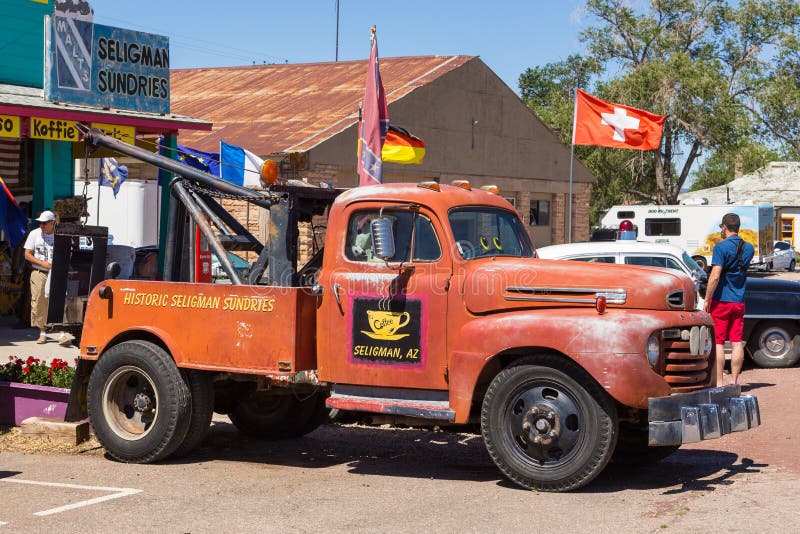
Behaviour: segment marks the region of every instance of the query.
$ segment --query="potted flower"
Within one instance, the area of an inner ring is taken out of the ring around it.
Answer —
[[[10,355],[9,361],[0,368],[0,425],[19,426],[23,420],[33,416],[64,419],[70,388],[75,371],[74,367],[70,367],[66,361],[57,358],[48,364],[37,358],[31,356],[24,360]]]

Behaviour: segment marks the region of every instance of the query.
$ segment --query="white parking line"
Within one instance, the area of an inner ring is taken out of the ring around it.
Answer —
[[[103,491],[112,492],[111,494],[75,503],[34,513],[34,515],[41,516],[46,516],[106,501],[139,493],[143,491],[139,489],[79,485],[62,483],[33,481],[9,478],[2,478],[0,482],[24,484],[40,486],[55,487],[94,491]],[[0,521],[0,525],[7,524]]]

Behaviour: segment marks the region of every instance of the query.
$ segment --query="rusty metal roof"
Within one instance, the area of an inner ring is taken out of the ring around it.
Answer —
[[[220,139],[239,145],[261,156],[282,152],[304,152],[357,122],[358,106],[363,99],[367,60],[338,62],[213,68],[179,69],[171,71],[171,108],[173,112],[213,122],[212,133],[182,131],[179,138],[181,144],[204,151],[218,151]],[[423,56],[380,59],[381,76],[389,104],[472,60],[474,56]]]

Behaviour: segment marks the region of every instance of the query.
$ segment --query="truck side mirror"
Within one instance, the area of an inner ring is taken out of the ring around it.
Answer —
[[[372,220],[370,226],[373,244],[373,252],[375,256],[385,261],[394,257],[395,253],[395,244],[393,230],[393,219],[386,217],[382,217]]]

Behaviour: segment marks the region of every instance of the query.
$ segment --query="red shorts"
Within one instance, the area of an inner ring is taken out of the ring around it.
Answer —
[[[722,302],[712,300],[710,304],[710,312],[714,323],[716,344],[723,345],[727,339],[733,342],[741,342],[743,337],[743,320],[745,307],[743,302]]]

